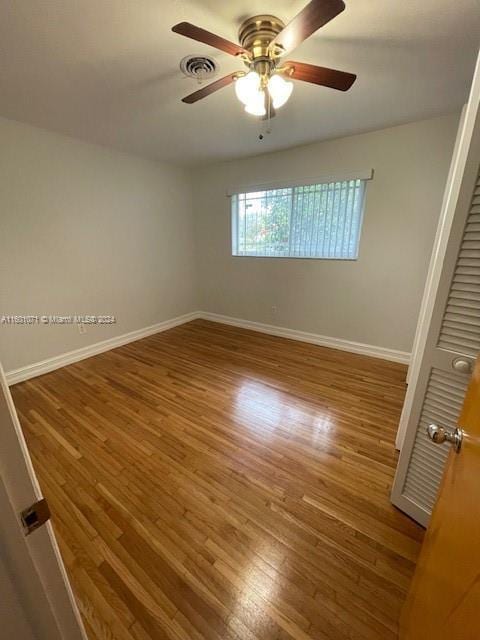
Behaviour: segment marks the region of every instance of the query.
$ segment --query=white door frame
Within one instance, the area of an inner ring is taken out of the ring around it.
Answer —
[[[466,164],[480,99],[480,52],[479,52],[474,73],[468,104],[463,109],[445,189],[440,217],[433,248],[413,346],[411,360],[407,376],[408,387],[403,407],[396,438],[396,448],[401,450],[405,441],[406,434],[414,402],[417,385],[419,381],[421,365],[427,344],[427,340],[440,287],[441,276],[458,204]]]
[[[439,412],[450,428],[455,427],[457,409],[455,402],[459,390],[468,385],[468,373],[456,370],[453,366],[456,356],[471,362],[473,354],[453,351],[439,344],[439,336],[457,262],[472,204],[472,196],[477,182],[480,153],[480,59],[479,55],[464,119],[461,127],[444,200],[444,204],[435,247],[423,311],[422,324],[419,328],[415,358],[413,363],[403,411],[399,441],[401,451],[393,485],[391,497],[394,504],[424,526],[429,525],[430,509],[421,497],[422,490],[427,494],[440,479],[443,461],[440,450],[435,450],[436,457],[430,458],[423,448],[428,439],[425,433],[423,442],[418,439],[424,427],[421,416],[425,414],[424,421]],[[437,400],[443,391],[449,399],[445,406]],[[430,388],[433,370],[436,376],[443,376],[441,383],[436,379]],[[416,466],[410,477],[412,459]],[[414,483],[423,483],[412,491]],[[431,387],[434,399],[428,397]],[[449,448],[444,447],[443,454]]]
[[[35,640],[87,640],[87,638],[50,522],[25,537],[19,514],[38,500],[42,496],[3,370],[0,363],[0,507],[2,516],[0,522],[0,544],[5,552],[3,559],[6,564],[26,618],[34,630]]]

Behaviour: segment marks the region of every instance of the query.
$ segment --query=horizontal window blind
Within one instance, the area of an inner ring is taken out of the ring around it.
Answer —
[[[259,256],[308,258],[357,259],[359,242],[363,211],[365,187],[365,180],[355,179],[342,181],[265,190],[247,193],[233,194],[232,199],[232,254],[238,256]]]

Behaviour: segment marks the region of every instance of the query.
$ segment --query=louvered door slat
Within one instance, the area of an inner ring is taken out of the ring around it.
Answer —
[[[469,336],[471,340],[475,340],[480,334],[480,329],[473,324],[474,318],[471,318],[472,322],[470,325],[462,320],[452,320],[446,317],[444,323],[445,331],[450,333],[451,335],[457,332],[461,331],[467,336]]]
[[[473,316],[478,317],[479,314],[480,306],[477,302],[473,301],[458,301],[450,300],[446,312],[451,311],[461,315],[469,315]]]
[[[466,327],[471,326],[478,330],[476,318],[476,314],[472,313],[472,315],[467,315],[456,313],[452,309],[452,311],[448,310],[445,315],[445,323],[449,322],[456,323],[460,323]]]
[[[458,273],[462,273],[464,269],[467,269],[475,271],[479,269],[480,267],[480,261],[477,259],[462,259],[460,258],[457,265],[457,271]]]
[[[439,347],[445,349],[474,356],[480,351],[480,173],[474,191],[457,262],[443,320],[438,342]]]
[[[469,273],[457,272],[455,277],[454,282],[460,284],[466,284],[464,285],[470,284],[479,287],[478,282],[478,276],[473,269],[473,273]]]
[[[469,293],[470,292],[476,294],[480,293],[480,286],[472,281],[474,277],[467,278],[463,278],[460,276],[455,278],[452,287],[452,291],[461,291]]]
[[[466,379],[460,378],[454,373],[449,373],[433,368],[430,376],[422,412],[408,469],[403,494],[430,512],[433,507],[449,449],[448,442],[441,445],[433,444],[428,438],[426,431],[427,426],[432,423],[440,424],[446,428],[455,428],[460,412],[467,383]]]

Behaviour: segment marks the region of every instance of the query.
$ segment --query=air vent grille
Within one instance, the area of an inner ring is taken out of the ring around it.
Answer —
[[[189,55],[182,59],[180,63],[180,68],[187,77],[191,77],[201,81],[216,75],[218,68],[216,61],[212,58],[205,56]]]

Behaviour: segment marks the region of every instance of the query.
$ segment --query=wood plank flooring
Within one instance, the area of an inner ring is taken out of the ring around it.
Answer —
[[[54,526],[90,640],[329,640],[396,639],[397,619],[408,587],[423,534],[422,529],[390,505],[389,494],[396,461],[393,443],[405,389],[405,366],[198,320],[14,386],[12,392],[41,484],[52,509]]]

